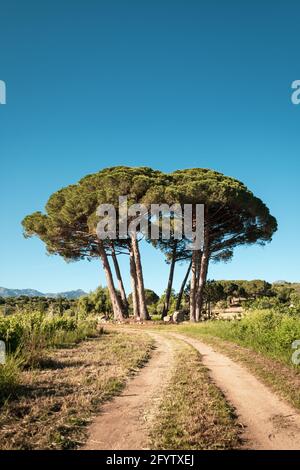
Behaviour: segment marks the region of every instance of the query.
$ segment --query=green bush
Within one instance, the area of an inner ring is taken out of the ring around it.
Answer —
[[[232,341],[255,350],[291,364],[291,356],[293,351],[291,347],[293,341],[300,338],[300,316],[297,314],[291,314],[281,313],[275,310],[266,310],[253,310],[240,320],[233,320],[227,321],[223,320],[211,321],[192,327],[186,327],[186,330],[194,334],[206,334],[216,336],[226,340]]]
[[[7,351],[5,364],[0,364],[0,405],[10,396],[14,394],[19,383],[19,376],[21,368],[35,367],[39,366],[44,355],[46,348],[63,346],[76,343],[91,336],[95,336],[97,331],[97,323],[94,318],[78,319],[64,315],[51,317],[39,312],[25,314],[25,312],[5,317],[0,317],[0,340],[5,341]]]
[[[0,405],[11,395],[15,392],[19,382],[20,368],[22,364],[22,359],[15,354],[11,355],[7,355],[5,364],[0,364]]]
[[[0,339],[6,343],[6,347],[9,352],[13,352],[20,348],[24,348],[33,343],[37,348],[38,343],[43,343],[44,346],[58,344],[57,337],[62,338],[68,334],[77,341],[95,333],[96,327],[96,320],[88,317],[84,320],[64,315],[51,317],[38,312],[27,314],[17,314],[5,317],[0,317]]]
[[[300,299],[298,294],[294,294],[292,293],[288,301],[284,302],[278,297],[264,297],[258,298],[254,300],[248,300],[243,302],[243,306],[246,311],[259,310],[268,310],[270,309],[277,312],[282,314],[293,315],[298,314],[300,317]]]

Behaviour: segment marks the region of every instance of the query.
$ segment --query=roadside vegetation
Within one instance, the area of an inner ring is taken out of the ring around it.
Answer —
[[[18,387],[14,386],[14,394],[2,404],[0,416],[0,450],[17,449],[73,449],[83,444],[86,437],[86,427],[90,422],[92,418],[100,409],[102,403],[121,391],[126,382],[126,378],[134,374],[149,358],[153,346],[150,337],[142,333],[134,334],[119,333],[115,331],[104,331],[100,336],[89,339],[78,344],[66,344],[62,347],[47,350],[44,355],[38,367],[32,367],[28,369],[18,370]],[[6,370],[11,370],[10,358]]]
[[[0,364],[0,404],[10,397],[16,394],[18,387],[21,383],[21,371],[24,369],[35,368],[41,365],[46,355],[49,348],[73,345],[89,337],[95,337],[101,333],[101,329],[97,328],[97,323],[93,317],[82,319],[70,317],[66,315],[53,317],[40,312],[28,313],[23,312],[18,314],[5,316],[0,317],[0,339],[5,342],[6,351],[5,364]]]
[[[299,347],[292,349],[292,343],[300,338],[300,319],[299,312],[288,311],[288,313],[267,309],[249,311],[243,319],[226,321],[218,320],[211,320],[198,325],[183,325],[176,327],[176,331],[195,337],[210,344],[220,352],[241,363],[257,376],[268,386],[298,409],[300,409],[300,397],[299,393],[300,383],[300,365],[295,364],[292,360],[292,355],[299,362]]]
[[[300,318],[299,314],[286,314],[271,310],[254,310],[240,320],[224,321],[221,320],[205,322],[198,326],[181,326],[180,331],[195,335],[218,337],[250,348],[257,352],[285,363],[294,368],[291,358],[293,352],[292,345],[293,341],[300,339]]]

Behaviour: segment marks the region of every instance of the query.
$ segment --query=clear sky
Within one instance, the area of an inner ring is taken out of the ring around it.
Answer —
[[[0,286],[19,288],[33,288],[43,291],[60,291],[78,288],[90,290],[105,280],[98,262],[66,263],[57,257],[47,257],[42,243],[36,239],[24,240],[20,221],[27,214],[43,208],[50,194],[87,174],[112,165],[145,165],[167,171],[187,167],[208,167],[240,179],[266,203],[278,220],[279,229],[272,243],[264,248],[254,247],[237,249],[232,263],[211,265],[209,278],[252,278],[300,280],[299,229],[300,107],[291,103],[291,82],[300,78],[300,1],[236,0],[59,0],[0,0],[0,79],[7,83],[7,105],[0,105],[1,211],[0,254]],[[160,293],[166,286],[167,268],[158,252],[147,246],[143,251],[146,286]],[[177,288],[184,269],[178,267],[175,282]],[[123,259],[122,267],[125,274],[128,259]]]

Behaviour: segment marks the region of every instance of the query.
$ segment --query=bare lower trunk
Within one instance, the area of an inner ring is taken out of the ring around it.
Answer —
[[[136,268],[134,256],[132,248],[130,246],[130,273],[131,279],[132,293],[133,313],[135,318],[138,319],[140,318],[139,307],[138,294],[137,285],[137,281]]]
[[[191,272],[190,293],[190,320],[191,322],[195,322],[196,318],[195,319],[196,309],[196,292],[197,276],[196,269],[197,265],[196,260],[197,256],[196,251],[192,252],[191,268]]]
[[[175,242],[174,245],[173,249],[171,262],[168,282],[165,299],[162,315],[162,320],[168,313],[172,289],[174,274],[175,265],[176,261],[177,247],[177,242]]]
[[[127,317],[128,313],[128,303],[124,286],[117,257],[116,255],[114,246],[112,244],[111,248],[112,254],[112,258],[114,266],[117,279],[122,302],[124,307],[124,312]]]
[[[118,296],[114,285],[113,278],[107,255],[102,243],[99,243],[98,248],[99,253],[102,263],[106,278],[107,285],[111,300],[113,309],[114,319],[118,321],[122,321],[124,317],[123,316],[122,305],[119,297]]]
[[[140,253],[137,239],[135,234],[131,234],[131,241],[132,247],[135,263],[136,268],[137,284],[138,299],[139,303],[139,308],[140,318],[143,320],[150,320],[149,314],[147,308],[145,294],[143,275],[142,268]]]
[[[202,262],[203,254],[201,250],[198,250],[196,256],[196,276],[195,303],[195,321],[198,322],[200,317],[199,309],[198,307],[197,296],[199,289],[200,281],[200,277]]]
[[[181,287],[178,296],[176,304],[176,310],[177,312],[180,308],[181,307],[181,303],[185,287],[191,270],[192,262],[190,262],[188,268],[188,269],[181,285]]]
[[[204,228],[204,245],[203,252],[201,260],[201,264],[199,278],[199,284],[197,288],[196,297],[196,321],[200,321],[203,304],[203,297],[204,289],[206,282],[208,269],[209,259],[209,237],[208,228]]]
[[[202,254],[201,250],[197,250],[196,253],[196,293],[199,286],[200,276],[201,264],[202,258]]]
[[[199,284],[196,295],[196,321],[200,321],[201,315],[203,304],[203,300],[204,288],[206,283],[208,267],[208,260],[209,259],[204,256],[203,255],[201,266],[201,270],[200,275]]]

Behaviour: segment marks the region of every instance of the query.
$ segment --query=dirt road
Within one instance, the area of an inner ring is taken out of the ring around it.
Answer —
[[[289,405],[279,398],[247,370],[243,367],[227,357],[213,350],[213,348],[200,341],[178,334],[173,334],[177,338],[186,341],[199,351],[202,356],[202,362],[209,369],[212,380],[224,394],[228,402],[233,405],[239,418],[239,422],[244,426],[245,447],[260,450],[295,450],[300,449],[300,414]]]
[[[151,333],[155,340],[156,344],[156,348],[150,360],[147,364],[134,379],[130,380],[122,394],[103,406],[102,412],[94,421],[89,430],[89,438],[83,450],[126,450],[147,449],[147,433],[150,422],[155,412],[155,408],[163,394],[163,389],[167,385],[172,373],[172,366],[174,362],[174,340],[160,337],[161,335]]]
[[[130,381],[122,394],[104,406],[101,414],[95,420],[89,430],[89,439],[84,449],[147,449],[147,430],[155,408],[163,394],[163,388],[167,385],[172,373],[176,349],[171,338],[187,342],[200,352],[203,363],[209,370],[210,375],[213,381],[224,394],[228,402],[235,408],[239,421],[243,427],[244,448],[273,450],[282,449],[300,449],[300,414],[279,398],[247,370],[239,364],[217,352],[210,346],[198,340],[174,333],[167,334],[151,333],[155,339],[157,348],[149,362],[134,379]]]

